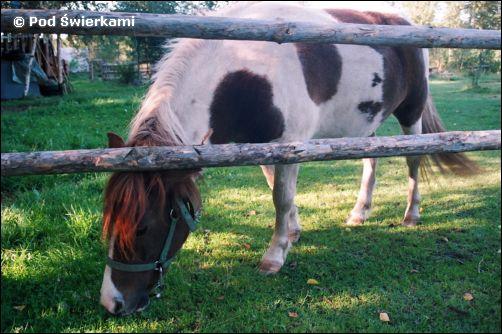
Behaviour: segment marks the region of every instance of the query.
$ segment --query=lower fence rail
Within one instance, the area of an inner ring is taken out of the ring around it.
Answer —
[[[403,156],[487,150],[499,150],[501,146],[501,130],[489,130],[487,131],[459,131],[417,135],[405,135],[384,137],[319,139],[302,142],[247,144],[234,144],[152,147],[128,147],[120,148],[30,152],[1,154],[1,176],[97,172],[132,171],[151,171],[213,167],[255,165],[288,164],[315,161],[354,159],[373,157]]]

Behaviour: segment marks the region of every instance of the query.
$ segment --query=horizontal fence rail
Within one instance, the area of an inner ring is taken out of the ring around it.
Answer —
[[[307,22],[287,22],[276,20],[269,20],[160,14],[80,11],[1,9],[1,31],[5,33],[58,33],[90,35],[113,35],[181,37],[188,38],[269,41],[280,43],[303,42],[325,42],[343,44],[357,44],[377,46],[410,46],[428,48],[440,47],[459,48],[501,49],[501,31],[490,30],[438,28],[423,26],[403,26],[352,24],[347,23],[337,24],[323,24]],[[35,24],[30,25],[30,17],[47,20],[46,26]],[[110,26],[110,22],[130,23],[134,15],[134,26]],[[21,17],[24,23],[20,28]],[[104,21],[109,26],[103,26]]]
[[[491,130],[489,131],[461,131],[430,134],[382,137],[323,139],[289,143],[237,144],[156,147],[133,147],[109,149],[98,149],[20,153],[1,153],[1,176],[40,174],[127,171],[149,171],[211,167],[299,163],[310,161],[353,159],[369,157],[379,157],[402,156],[485,150],[496,150],[501,148],[501,130]]]

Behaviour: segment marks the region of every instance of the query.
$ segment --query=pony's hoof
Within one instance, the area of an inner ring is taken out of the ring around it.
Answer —
[[[402,225],[408,227],[412,227],[417,226],[420,222],[420,220],[415,218],[406,218],[402,221]]]
[[[299,241],[301,232],[302,231],[298,229],[296,230],[290,231],[288,235],[288,238],[291,243],[295,243]]]
[[[363,225],[363,224],[365,220],[360,217],[355,216],[355,217],[352,216],[347,219],[345,224],[349,226],[358,226]]]
[[[261,273],[265,275],[272,275],[278,273],[281,268],[283,264],[279,262],[275,261],[266,260],[262,260],[262,261],[259,268],[260,273]]]

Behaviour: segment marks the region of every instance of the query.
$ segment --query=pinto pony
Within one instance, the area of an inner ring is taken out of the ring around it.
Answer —
[[[268,42],[184,39],[179,41],[171,52],[159,62],[154,80],[132,125],[127,143],[117,136],[109,133],[110,147],[199,144],[206,134],[211,133],[209,140],[212,144],[303,141],[313,138],[354,137],[372,136],[387,117],[394,114],[406,135],[444,131],[429,92],[427,50],[410,47],[380,47],[310,43],[278,44]],[[162,275],[164,267],[181,247],[189,233],[190,224],[202,204],[195,181],[199,170],[115,173],[108,183],[105,195],[103,236],[109,240],[109,264],[105,268],[100,301],[110,313],[123,315],[143,309],[148,303],[148,294]],[[267,274],[277,273],[284,263],[292,244],[299,239],[301,229],[298,210],[294,202],[299,165],[261,166],[272,191],[276,214],[275,228],[269,248],[261,260],[260,271]],[[340,22],[394,25],[409,25],[408,21],[396,15],[348,10],[321,10],[277,3],[246,3],[219,13],[232,17],[265,19],[308,20],[328,24]],[[349,226],[361,224],[369,217],[377,162],[374,158],[363,159],[364,166],[361,186],[357,201],[346,222]],[[409,184],[406,209],[402,223],[409,226],[417,224],[420,218],[419,209],[418,172],[422,157],[406,157],[409,173]],[[462,154],[438,154],[431,158],[442,171],[451,171],[458,174],[470,174],[478,168]]]

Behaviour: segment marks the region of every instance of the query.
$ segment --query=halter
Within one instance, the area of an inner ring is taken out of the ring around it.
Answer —
[[[174,257],[166,258],[171,247],[177,223],[179,218],[174,216],[174,209],[170,211],[171,225],[165,242],[158,261],[142,264],[128,264],[113,260],[109,257],[107,257],[107,265],[114,269],[127,272],[141,272],[153,270],[159,271],[159,279],[155,288],[158,291],[154,294],[159,298],[164,287],[163,276],[164,271],[168,269]],[[199,212],[195,213],[195,218],[193,218],[186,204],[178,198],[175,199],[177,205],[183,221],[187,224],[191,232],[195,231],[199,222]]]

